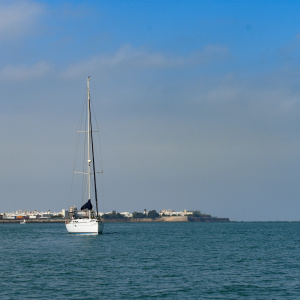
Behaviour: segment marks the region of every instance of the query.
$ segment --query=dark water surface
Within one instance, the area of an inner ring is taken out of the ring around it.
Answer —
[[[169,299],[300,299],[300,223],[149,223],[113,224],[105,224],[104,234],[98,236],[72,235],[67,233],[64,224],[0,224],[0,299],[146,299],[150,298]]]

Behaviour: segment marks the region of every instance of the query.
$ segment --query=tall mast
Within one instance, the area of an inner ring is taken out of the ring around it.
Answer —
[[[90,75],[87,80],[87,122],[87,133],[88,135],[87,144],[88,162],[87,160],[88,166],[88,198],[90,201],[91,197],[91,179],[90,162],[91,164],[90,155],[90,115],[91,117],[90,110],[90,100],[89,85]]]
[[[92,124],[92,120],[90,104],[89,85],[88,86],[88,95],[89,113],[89,122],[90,134],[91,146],[91,150],[93,166],[93,170],[94,188],[95,195],[96,211],[97,214],[96,215],[98,219],[98,202],[97,191],[96,176],[95,161],[94,156],[95,158],[94,151],[93,132]],[[89,167],[90,165],[91,159],[90,161],[89,159]],[[91,175],[90,171],[89,174]],[[90,76],[88,79],[89,80]],[[89,84],[89,81],[88,82]]]

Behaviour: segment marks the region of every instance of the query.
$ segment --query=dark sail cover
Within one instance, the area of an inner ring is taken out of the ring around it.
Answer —
[[[90,199],[89,198],[88,202],[85,203],[81,208],[81,210],[88,209],[88,210],[92,210],[93,207]]]

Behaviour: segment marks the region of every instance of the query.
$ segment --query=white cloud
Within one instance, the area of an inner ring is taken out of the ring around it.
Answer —
[[[227,58],[229,52],[227,47],[216,45],[209,45],[200,51],[195,52],[185,56],[168,56],[167,54],[157,53],[152,53],[144,49],[136,49],[128,45],[123,47],[118,51],[111,55],[101,55],[95,56],[87,60],[76,63],[70,66],[62,73],[63,77],[74,78],[83,74],[89,74],[99,70],[106,71],[113,68],[132,68],[136,69],[151,68],[164,68],[185,67],[189,67],[206,63],[211,63],[214,61],[218,61]]]
[[[26,65],[15,66],[9,65],[5,67],[0,70],[0,78],[4,80],[28,80],[40,77],[49,73],[52,69],[51,65],[47,63],[43,62],[39,62],[39,63],[30,66]]]
[[[9,38],[13,38],[21,35],[32,27],[37,17],[41,15],[43,11],[41,5],[35,3],[30,1],[8,1],[0,4],[0,41]]]

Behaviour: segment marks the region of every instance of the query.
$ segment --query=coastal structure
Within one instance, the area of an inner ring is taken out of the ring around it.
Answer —
[[[193,215],[194,211],[188,211],[185,209],[182,211],[176,212],[175,210],[171,209],[162,209],[159,214],[161,215],[159,216],[188,216]]]
[[[1,213],[0,215],[0,219],[5,220],[19,220],[26,219],[30,220],[43,219],[60,218],[64,218],[63,212],[53,212],[53,213],[49,210],[45,212],[40,212],[36,210],[31,211],[23,210],[25,211],[19,210],[15,211],[17,212],[9,212]]]

